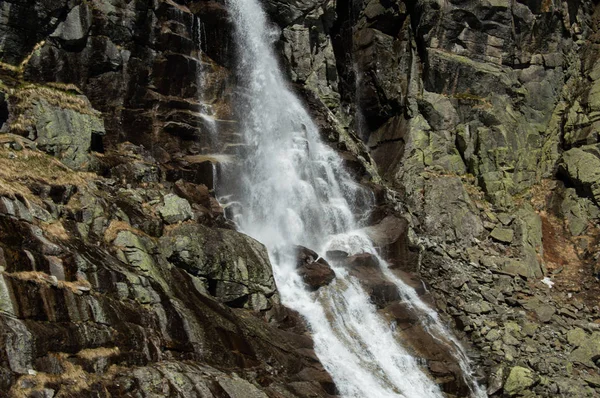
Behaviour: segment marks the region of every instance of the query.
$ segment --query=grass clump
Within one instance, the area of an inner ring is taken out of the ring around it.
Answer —
[[[39,182],[48,185],[65,185],[86,186],[88,181],[97,178],[96,174],[85,172],[77,172],[72,170],[55,158],[38,151],[27,149],[15,152],[0,146],[0,195],[9,196],[13,196],[18,193],[29,200],[39,202],[38,198],[29,190],[28,185],[32,182]]]

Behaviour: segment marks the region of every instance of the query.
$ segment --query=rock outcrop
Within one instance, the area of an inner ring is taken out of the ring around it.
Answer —
[[[173,195],[162,183],[147,183],[127,188],[114,180],[70,170],[49,156],[31,149],[17,150],[2,148],[0,152],[1,175],[0,210],[0,347],[0,389],[10,396],[55,396],[154,394],[186,397],[221,396],[225,390],[229,397],[265,397],[269,394],[287,394],[293,396],[326,396],[335,390],[329,377],[315,358],[311,343],[298,316],[280,306],[267,253],[263,245],[215,220],[213,215],[200,219],[191,219],[190,206],[176,206],[168,211],[172,219],[164,220],[164,204]]]

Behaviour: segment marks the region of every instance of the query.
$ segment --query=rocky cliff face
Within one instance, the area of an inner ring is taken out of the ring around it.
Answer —
[[[243,151],[231,99],[236,93],[236,59],[225,0],[82,0],[22,1],[5,0],[0,3],[0,204],[0,328],[0,389],[13,396],[157,396],[274,397],[334,395],[336,389],[312,352],[312,342],[300,319],[280,305],[264,246],[235,231],[213,195],[220,165]],[[375,192],[379,204],[367,217],[374,239],[398,272],[418,274],[428,286],[432,303],[469,346],[481,380],[495,396],[595,396],[599,391],[598,235],[600,155],[597,130],[599,67],[597,8],[594,1],[264,0],[277,29],[280,61],[330,144],[339,150],[352,174]],[[465,395],[456,366],[438,350],[426,351],[432,342],[415,340],[419,325],[371,270],[367,259],[356,259],[356,271],[384,315],[399,323],[415,354],[427,359],[429,371],[449,394]]]

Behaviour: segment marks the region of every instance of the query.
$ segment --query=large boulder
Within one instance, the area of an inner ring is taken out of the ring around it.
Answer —
[[[539,377],[530,369],[518,366],[514,366],[511,370],[507,379],[504,386],[504,392],[509,396],[514,396],[519,395],[525,392],[539,381]]]
[[[165,260],[199,278],[203,281],[206,291],[228,305],[238,307],[247,307],[259,310],[267,309],[270,305],[269,298],[275,294],[276,288],[266,248],[262,244],[248,236],[232,230],[209,228],[199,225],[183,224],[167,232],[165,236],[160,239],[160,254]]]
[[[99,113],[93,109],[87,97],[61,89],[30,85],[16,90],[9,98],[9,110],[10,114],[8,122],[9,130],[28,137],[36,143],[38,148],[58,158],[65,164],[74,169],[89,169],[92,161],[90,151],[94,148],[93,143],[101,142],[101,137],[105,134],[104,123]]]
[[[185,199],[173,194],[166,194],[163,199],[163,203],[157,210],[163,220],[169,224],[174,224],[192,219],[193,215],[192,209],[190,203]]]
[[[594,201],[597,205],[600,204],[600,152],[596,146],[590,146],[579,148],[573,148],[567,151],[563,154],[562,161],[560,165],[560,170],[565,177],[581,192]]]

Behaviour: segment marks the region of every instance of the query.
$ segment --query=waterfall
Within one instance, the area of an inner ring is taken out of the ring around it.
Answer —
[[[289,88],[279,67],[272,46],[281,34],[277,28],[270,25],[258,0],[229,0],[228,4],[235,27],[235,39],[238,47],[240,90],[238,107],[246,146],[237,168],[227,180],[236,182],[234,187],[219,186],[219,194],[233,198],[242,205],[234,219],[241,230],[265,244],[273,264],[275,278],[283,304],[299,312],[306,319],[314,340],[316,354],[335,381],[341,396],[351,398],[378,397],[402,397],[411,398],[443,396],[439,388],[421,369],[421,365],[397,340],[390,325],[381,317],[358,281],[342,267],[333,267],[337,276],[333,283],[314,292],[308,292],[296,270],[296,244],[308,247],[322,254],[330,250],[343,250],[351,255],[366,252],[376,254],[376,250],[356,223],[353,215],[360,209],[367,209],[372,200],[369,192],[354,182],[344,170],[339,155],[321,141],[318,129],[305,109]],[[435,312],[422,303],[414,291],[393,275],[381,258],[383,273],[397,285],[400,292],[423,317],[428,329],[450,344],[455,343],[439,321]],[[468,371],[468,363],[464,357],[465,370]]]

